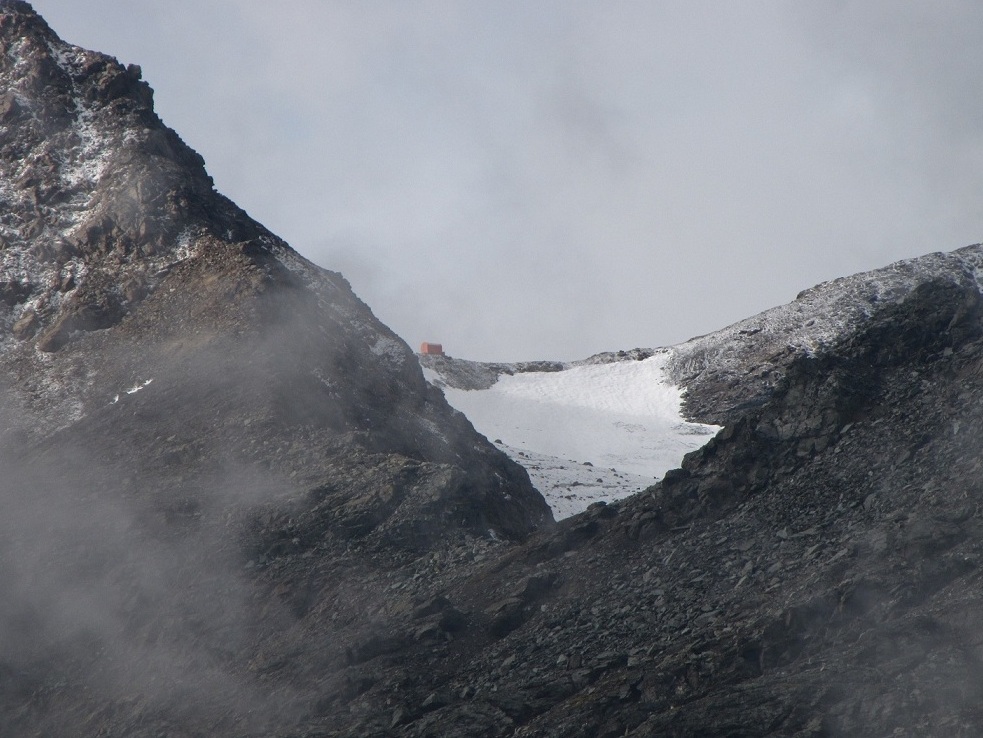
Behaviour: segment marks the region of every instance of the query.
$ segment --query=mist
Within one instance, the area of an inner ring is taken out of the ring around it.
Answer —
[[[270,499],[271,480],[229,466],[205,479],[172,471],[161,478],[105,461],[108,453],[64,439],[43,444],[43,450],[5,446],[0,463],[4,481],[4,513],[0,526],[0,577],[5,593],[0,610],[0,662],[17,687],[4,695],[3,731],[11,735],[39,726],[50,735],[84,734],[111,719],[97,710],[83,718],[69,734],[60,712],[72,706],[109,701],[142,712],[146,729],[180,730],[183,722],[252,731],[296,713],[296,696],[284,687],[273,701],[244,666],[244,658],[254,652],[259,618],[253,603],[264,589],[246,575],[240,532],[262,497]],[[116,451],[128,461],[149,451],[136,443]]]

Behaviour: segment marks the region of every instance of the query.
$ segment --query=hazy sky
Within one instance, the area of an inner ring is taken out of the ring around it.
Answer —
[[[412,345],[437,340],[454,356],[484,360],[577,359],[599,351],[674,344],[784,302],[818,282],[931,251],[948,250],[983,240],[983,98],[978,89],[983,60],[983,4],[976,0],[787,2],[556,0],[414,2],[410,0],[34,0],[33,4],[65,40],[141,65],[162,119],[203,155],[217,187],[312,261],[343,272],[376,314]]]

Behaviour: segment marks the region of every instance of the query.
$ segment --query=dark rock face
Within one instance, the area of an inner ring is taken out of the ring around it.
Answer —
[[[199,158],[157,120],[138,70],[63,44],[24,2],[0,0],[0,576],[0,734],[16,736],[720,736],[975,736],[983,732],[980,704],[983,534],[980,431],[983,419],[983,323],[977,274],[983,247],[933,255],[807,290],[793,303],[676,349],[675,367],[694,419],[725,422],[719,435],[648,491],[614,505],[599,504],[554,526],[523,471],[499,454],[425,382],[410,350],[372,316],[339,275],[314,268],[213,190]],[[488,382],[523,365],[459,365],[461,383]],[[644,358],[637,352],[592,361]]]

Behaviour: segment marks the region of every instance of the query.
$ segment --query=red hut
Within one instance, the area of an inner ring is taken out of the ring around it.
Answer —
[[[442,345],[437,343],[423,342],[421,346],[420,353],[426,355],[444,355]]]

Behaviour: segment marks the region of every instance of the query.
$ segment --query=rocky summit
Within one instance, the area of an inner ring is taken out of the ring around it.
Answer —
[[[720,432],[649,489],[613,504],[597,504],[556,524],[525,471],[490,444],[427,382],[415,355],[358,300],[341,276],[310,264],[215,190],[200,158],[158,119],[139,69],[63,42],[24,1],[0,0],[0,734],[5,736],[231,737],[324,738],[331,736],[977,736],[983,733],[983,528],[980,433],[983,422],[982,246],[931,255],[811,288],[791,303],[669,350],[666,371],[686,393],[684,411],[693,422],[721,425]],[[563,369],[546,361],[525,366],[457,364],[457,385],[488,387],[506,373]],[[593,363],[644,361],[651,350],[596,356]]]

